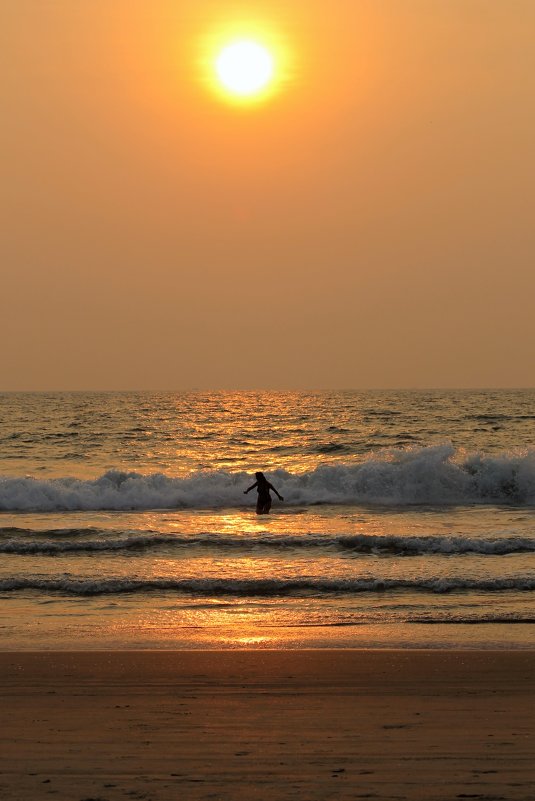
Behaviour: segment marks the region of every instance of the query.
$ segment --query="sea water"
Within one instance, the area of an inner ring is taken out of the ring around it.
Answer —
[[[0,647],[4,649],[379,647],[529,648],[534,646],[535,534],[535,391],[108,393],[0,394]],[[256,491],[243,495],[261,469],[285,500],[274,500],[270,516],[255,515]]]

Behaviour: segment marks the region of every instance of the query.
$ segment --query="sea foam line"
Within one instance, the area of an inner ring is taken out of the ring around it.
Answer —
[[[491,556],[521,553],[535,553],[535,540],[522,537],[487,539],[434,535],[411,537],[389,535],[385,536],[360,534],[331,536],[310,534],[292,535],[247,535],[237,536],[222,534],[207,533],[198,535],[162,534],[151,534],[93,539],[14,539],[0,540],[0,554],[31,554],[54,555],[98,552],[143,551],[162,548],[188,549],[198,547],[206,547],[222,550],[230,549],[251,551],[257,548],[279,550],[324,549],[332,551],[352,551],[362,553],[390,553],[403,556],[422,555],[452,555],[475,554]]]
[[[404,590],[438,593],[457,591],[492,592],[507,591],[531,591],[535,589],[535,578],[526,577],[481,579],[455,577],[420,579],[262,579],[173,579],[167,578],[145,579],[121,578],[90,579],[19,577],[0,579],[0,592],[34,591],[82,596],[92,596],[130,593],[171,592],[201,596],[260,596],[267,597],[306,594],[355,594],[365,592],[382,592]]]

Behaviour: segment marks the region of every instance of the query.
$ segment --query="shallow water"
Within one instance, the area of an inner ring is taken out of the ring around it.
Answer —
[[[535,392],[240,393],[12,394],[0,396],[0,598],[1,648],[288,647],[533,647],[535,590],[533,515],[535,500]],[[264,469],[286,501],[275,502],[269,518],[254,515],[254,493],[242,495],[256,469]]]

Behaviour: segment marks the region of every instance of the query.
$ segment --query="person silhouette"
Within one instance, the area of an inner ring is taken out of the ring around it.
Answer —
[[[252,489],[257,488],[258,496],[256,508],[256,512],[258,515],[263,514],[269,514],[271,506],[271,499],[270,490],[274,491],[280,501],[285,500],[278,492],[270,482],[269,483],[262,472],[256,472],[255,474],[256,482],[243,492],[247,495]]]

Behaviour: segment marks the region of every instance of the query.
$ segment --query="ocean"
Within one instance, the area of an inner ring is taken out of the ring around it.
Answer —
[[[2,650],[242,648],[532,648],[534,644],[535,536],[535,390],[485,391],[7,393],[0,395],[0,646]],[[270,516],[255,515],[256,491],[243,495],[261,469],[285,500],[274,499]]]

